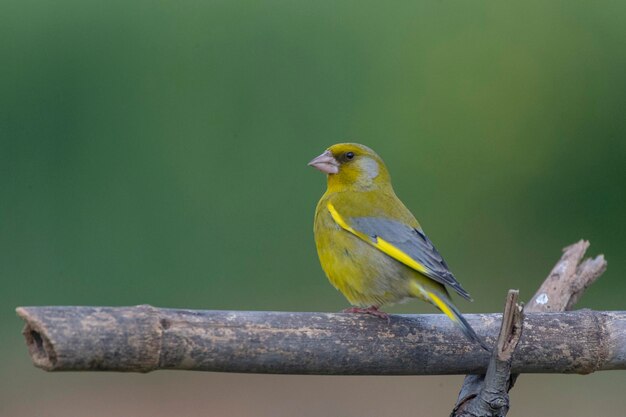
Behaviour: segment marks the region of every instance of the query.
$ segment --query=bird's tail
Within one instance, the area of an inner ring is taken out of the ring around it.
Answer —
[[[490,349],[480,337],[478,336],[470,325],[458,310],[453,304],[449,297],[433,291],[425,291],[430,301],[459,327],[468,339],[479,344],[485,350],[490,351]]]

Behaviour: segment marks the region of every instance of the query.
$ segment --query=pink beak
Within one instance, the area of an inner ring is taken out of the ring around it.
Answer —
[[[337,174],[339,171],[339,164],[337,160],[333,157],[332,153],[328,150],[326,151],[309,162],[308,165],[313,167],[327,174]]]

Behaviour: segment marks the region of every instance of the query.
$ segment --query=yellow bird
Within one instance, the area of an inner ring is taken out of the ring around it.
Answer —
[[[381,306],[405,301],[412,298],[418,298],[433,304],[455,323],[469,339],[488,349],[454,305],[446,288],[450,287],[465,299],[471,300],[469,293],[462,288],[415,218],[395,194],[388,171],[382,159],[371,149],[363,145],[354,143],[341,143],[332,146],[308,164],[327,174],[327,189],[317,205],[314,223],[314,236],[321,265],[332,285],[340,291],[354,307],[344,310],[344,312],[365,313],[380,317],[388,318],[388,314],[380,310]]]

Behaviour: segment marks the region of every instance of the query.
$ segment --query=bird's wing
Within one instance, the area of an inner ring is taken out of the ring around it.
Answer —
[[[464,289],[449,270],[444,260],[432,243],[420,228],[414,228],[394,220],[375,217],[342,217],[332,204],[328,202],[328,209],[333,219],[340,227],[367,242],[389,256],[439,283],[449,286],[466,299],[471,300],[469,293]]]

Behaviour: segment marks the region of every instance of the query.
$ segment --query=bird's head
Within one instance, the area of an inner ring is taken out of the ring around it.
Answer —
[[[366,146],[355,143],[339,143],[331,146],[323,153],[309,162],[309,165],[314,167],[328,175],[328,189],[337,190],[349,188],[364,189],[388,186],[390,185],[390,177],[387,169],[382,159],[371,149]]]

